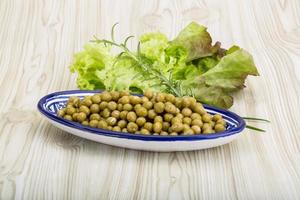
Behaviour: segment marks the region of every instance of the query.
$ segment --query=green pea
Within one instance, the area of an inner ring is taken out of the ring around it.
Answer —
[[[101,100],[101,98],[99,94],[96,94],[92,96],[91,99],[94,104],[99,104]]]
[[[164,111],[165,106],[164,103],[160,102],[154,104],[154,109],[156,113],[163,113]]]
[[[123,128],[122,131],[122,132],[127,133],[128,132],[127,128]]]
[[[207,114],[204,114],[202,117],[203,122],[206,122],[207,123],[211,121],[211,115]]]
[[[216,132],[220,132],[225,131],[225,126],[221,124],[219,124],[217,123],[214,128]]]
[[[112,111],[117,109],[117,103],[113,101],[110,101],[107,106],[109,110],[110,109]]]
[[[168,131],[168,130],[170,127],[170,123],[168,122],[163,122],[162,125],[162,130],[164,131]]]
[[[85,122],[84,120],[81,124],[85,126],[88,126],[89,124],[89,122],[85,120]]]
[[[80,112],[84,112],[87,116],[88,115],[90,114],[90,110],[87,106],[83,105],[81,105],[79,109]]]
[[[158,122],[162,123],[163,121],[163,120],[162,116],[157,116],[154,118],[154,122]]]
[[[127,116],[127,120],[130,122],[135,122],[137,118],[136,113],[135,113],[131,111],[132,112],[128,112]]]
[[[177,110],[177,108],[175,107],[176,106],[171,103],[166,103],[165,106],[165,110],[167,113],[176,114]]]
[[[83,99],[83,101],[81,103],[81,105],[86,105],[84,106],[90,107],[93,103],[91,99],[88,99],[87,98]]]
[[[192,120],[197,119],[201,119],[201,115],[197,113],[192,113],[191,118]]]
[[[169,122],[171,122],[173,118],[173,115],[169,113],[165,113],[167,114],[164,114],[164,121]]]
[[[195,125],[194,125],[190,128],[193,130],[194,134],[200,134],[201,132],[201,128],[199,126]]]
[[[108,125],[108,123],[104,120],[100,120],[98,123],[97,127],[103,129],[107,129]]]
[[[160,133],[162,129],[162,123],[160,122],[155,122],[153,125],[153,131],[157,133]]]
[[[114,117],[108,117],[106,120],[106,122],[109,124],[107,125],[113,126],[117,123],[117,119]]]
[[[136,124],[140,127],[141,127],[146,123],[146,119],[143,117],[138,117],[136,120]]]
[[[175,103],[176,97],[174,95],[170,94],[166,94],[166,101],[173,103]]]
[[[138,131],[138,125],[133,122],[129,122],[127,126],[127,128],[128,132],[132,133],[136,133],[134,132]]]
[[[200,103],[196,103],[194,107],[193,106],[193,111],[201,115],[204,115],[206,112],[202,104]]]
[[[86,120],[87,116],[84,112],[80,112],[80,114],[79,112],[76,118],[78,122],[82,122]]]
[[[99,105],[100,110],[103,110],[108,107],[108,102],[104,101],[102,101]]]
[[[101,100],[108,102],[112,100],[112,97],[110,93],[106,91],[105,91],[101,93]]]
[[[147,109],[148,110],[152,109],[153,105],[154,104],[150,101],[147,101],[143,103],[143,107]]]
[[[140,97],[136,96],[130,96],[130,103],[134,105],[142,103],[142,101]]]
[[[183,123],[186,124],[190,125],[192,123],[192,119],[188,117],[184,117],[183,119]]]
[[[116,110],[115,110],[111,112],[111,116],[117,118],[115,119],[119,119],[120,115],[120,111]]]
[[[65,111],[63,110],[58,110],[57,115],[61,117],[63,117],[65,115]]]
[[[196,125],[200,127],[204,126],[203,125],[203,124],[202,120],[197,118],[197,119],[192,120],[192,124],[191,122],[192,125]]]
[[[124,120],[120,120],[117,125],[122,129],[126,127],[127,126],[127,122]]]
[[[108,108],[105,108],[101,113],[102,117],[107,118],[109,117],[111,113],[110,112]]]
[[[130,101],[129,96],[125,96],[121,97],[118,101],[118,103],[120,103],[124,105],[125,104],[129,104]]]
[[[117,110],[121,112],[123,109],[123,104],[120,104],[120,102],[117,106]]]
[[[148,117],[149,119],[153,119],[157,116],[156,112],[152,109],[148,111]]]
[[[67,107],[66,112],[68,115],[73,115],[76,111],[77,110],[73,107]]]
[[[126,104],[123,106],[123,110],[130,111],[133,109],[132,105],[130,104]]]
[[[130,94],[129,91],[128,91],[122,90],[124,91],[120,91],[120,97],[127,96],[131,95]]]
[[[142,128],[140,132],[141,134],[146,135],[150,135],[150,132],[146,129]]]
[[[112,130],[115,131],[120,132],[121,130],[121,128],[117,126],[114,126]]]
[[[163,93],[158,93],[156,96],[156,101],[159,102],[165,102],[165,94]]]
[[[163,136],[169,135],[168,132],[164,131],[161,131],[160,135]]]
[[[149,100],[146,96],[142,96],[144,97],[141,97],[141,101],[143,102],[141,102],[142,104],[146,102],[149,102]]]
[[[128,111],[121,111],[120,114],[120,119],[125,120],[127,117]]]
[[[98,120],[92,120],[89,122],[89,126],[94,128],[98,126]]]
[[[120,93],[116,91],[112,91],[111,94],[112,100],[116,102],[117,102],[120,96]]]
[[[182,109],[181,113],[182,113],[184,117],[189,117],[193,114],[192,113],[191,109],[187,108],[183,108],[185,109]]]
[[[144,126],[144,128],[148,130],[150,132],[152,132],[153,124],[149,122],[146,122]]]
[[[174,117],[174,119],[173,117],[171,123],[173,124],[178,123],[182,123],[182,119],[178,117]]]
[[[171,128],[172,132],[181,132],[183,129],[183,124],[179,123],[176,123],[172,125]]]
[[[153,92],[151,90],[147,90],[144,92],[144,96],[145,96],[149,99],[151,99],[153,96]]]
[[[73,121],[73,120],[72,116],[67,114],[68,115],[64,115],[64,119],[71,121]]]
[[[99,105],[97,104],[92,104],[90,107],[91,114],[92,113],[99,113],[100,109]]]
[[[142,107],[141,107],[137,109],[136,112],[137,116],[142,117],[146,117],[148,114],[148,112],[146,108]]]

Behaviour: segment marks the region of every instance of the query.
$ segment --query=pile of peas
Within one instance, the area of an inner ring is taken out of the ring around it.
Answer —
[[[221,132],[225,130],[226,124],[221,115],[217,114],[212,116],[206,112],[201,103],[197,102],[195,98],[191,97],[176,97],[172,94],[160,93],[155,93],[151,90],[147,90],[142,97],[132,95],[127,91],[113,91],[109,92],[107,91],[91,96],[87,96],[82,100],[78,97],[73,96],[69,98],[66,107],[58,111],[57,115],[71,121],[75,121],[87,126],[103,129],[137,134],[152,135],[183,135],[206,134],[212,134],[217,132]]]

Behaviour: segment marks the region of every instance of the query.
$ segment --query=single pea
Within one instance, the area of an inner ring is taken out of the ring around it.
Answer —
[[[172,94],[167,94],[166,97],[166,101],[173,103],[175,103],[175,101],[176,97]]]
[[[101,112],[101,116],[105,118],[108,118],[110,115],[111,114],[108,108],[106,108]]]
[[[149,99],[151,99],[153,96],[153,92],[152,91],[148,89],[148,91],[147,89],[144,93],[144,97],[145,96]]]
[[[201,119],[201,115],[197,113],[192,113],[191,118],[192,120],[197,119]]]
[[[117,102],[120,96],[120,93],[116,91],[112,91],[111,94],[112,100],[116,102]]]
[[[189,125],[185,124],[183,124],[183,132],[185,130],[189,130],[191,127]]]
[[[220,124],[216,124],[214,128],[216,132],[221,132],[225,130],[225,129],[224,125]]]
[[[183,97],[182,100],[182,106],[188,108],[186,107],[190,107],[191,103],[190,99],[188,98],[190,97]]]
[[[81,103],[81,105],[83,105],[89,107],[93,104],[92,100],[90,99],[84,98]]]
[[[118,103],[117,108],[117,110],[121,112],[123,109],[123,104]]]
[[[184,117],[183,120],[182,120],[184,124],[186,124],[190,125],[192,121],[192,119],[188,117]]]
[[[204,114],[202,117],[202,121],[208,123],[210,120],[211,122],[211,115],[209,114]]]
[[[174,103],[177,108],[181,109],[182,105],[182,99],[178,97],[177,98],[176,96],[175,101]]]
[[[68,103],[73,103],[74,101],[80,99],[76,96],[70,96],[68,100]]]
[[[64,119],[71,121],[73,121],[73,119],[71,115],[66,114],[65,116],[64,114]]]
[[[132,111],[131,111],[129,112],[128,112],[127,116],[127,120],[130,122],[135,122],[137,118],[136,113]]]
[[[140,132],[141,134],[146,135],[150,135],[150,132],[146,129],[142,128]]]
[[[74,113],[72,116],[72,118],[74,121],[78,121],[77,120],[78,113]]]
[[[162,130],[164,131],[168,131],[168,130],[170,127],[170,123],[168,122],[163,122],[162,125]]]
[[[98,104],[102,101],[101,100],[100,94],[96,94],[92,96],[91,99],[94,104]]]
[[[119,119],[120,115],[120,111],[116,110],[114,110],[111,112],[111,116],[117,118],[115,119]]]
[[[125,128],[127,126],[127,122],[125,120],[121,120],[116,124],[121,128]]]
[[[170,135],[175,136],[179,135],[178,134],[177,132],[171,132]]]
[[[167,114],[164,114],[164,121],[169,122],[171,122],[173,118],[173,115],[169,113],[165,113]]]
[[[165,110],[167,113],[176,114],[177,110],[176,106],[171,103],[166,103],[165,106]]]
[[[196,103],[194,107],[193,106],[193,111],[201,115],[204,115],[206,112],[202,104],[200,103]]]
[[[133,107],[131,104],[124,104],[123,106],[123,110],[130,111],[134,108]]]
[[[207,122],[212,126],[210,127],[214,127],[216,123],[213,121],[211,121]]]
[[[146,119],[143,117],[138,117],[136,120],[136,124],[140,127],[141,127],[146,123]]]
[[[153,105],[154,104],[150,101],[147,101],[143,103],[143,107],[147,109],[148,110],[152,109]]]
[[[84,112],[80,112],[80,114],[79,112],[76,118],[78,122],[82,122],[86,120],[87,116]]]
[[[188,98],[190,102],[190,106],[192,109],[195,105],[196,107],[197,100],[193,97],[188,97]]]
[[[118,103],[120,103],[124,105],[125,104],[129,104],[130,102],[129,96],[125,96],[121,97],[118,101]]]
[[[138,129],[138,125],[133,122],[129,122],[127,125],[127,128],[128,132],[133,133],[135,133]]]
[[[90,107],[91,114],[92,113],[99,113],[100,109],[99,105],[97,104],[92,104]]]
[[[158,133],[153,133],[153,135],[157,136],[158,135],[160,134]]]
[[[206,129],[204,129],[203,132],[203,134],[211,134],[215,132],[210,128]]]
[[[135,111],[143,106],[140,104],[136,104],[135,106],[134,104],[134,109]]]
[[[156,98],[156,101],[159,102],[165,102],[165,94],[163,93],[158,93],[155,98]]]
[[[104,101],[108,102],[112,100],[112,97],[110,93],[106,91],[105,91],[101,93],[101,100]]]
[[[137,96],[130,96],[130,102],[132,105],[141,104],[142,102],[141,98]]]
[[[194,133],[194,131],[190,128],[191,129],[187,129],[183,131],[182,135],[193,135]]]
[[[101,118],[101,117],[98,113],[94,113],[92,114],[91,114],[89,118],[91,119],[89,120],[100,120]]]
[[[171,124],[172,123],[173,124],[178,123],[182,123],[182,118],[176,117],[172,118]]]
[[[89,122],[85,120],[85,122],[84,120],[81,124],[85,126],[88,126],[89,124]]]
[[[73,115],[76,111],[77,110],[73,107],[67,107],[66,112],[68,115]]]
[[[107,130],[112,130],[114,128],[111,126],[107,126]]]
[[[153,125],[153,131],[157,133],[160,133],[162,129],[162,123],[160,122],[155,122]]]
[[[162,123],[163,121],[163,120],[162,116],[156,116],[154,119],[154,123],[157,122],[158,122]]]
[[[149,122],[146,122],[144,125],[144,129],[146,129],[150,132],[152,132],[153,124]]]
[[[149,102],[149,100],[146,96],[142,96],[141,98],[141,102],[142,104],[146,102]]]
[[[200,134],[201,132],[201,128],[199,126],[195,125],[194,124],[191,128],[194,132],[194,134]]]
[[[131,95],[130,94],[129,91],[128,91],[122,90],[124,91],[120,91],[119,95],[120,93],[120,97],[127,96]]]
[[[74,107],[79,108],[81,103],[80,98],[77,97],[77,98],[73,100],[73,103]]]
[[[183,129],[183,124],[181,123],[174,123],[176,124],[172,124],[171,128],[172,132],[181,132]]]
[[[204,123],[202,127],[201,126],[202,130],[211,129],[212,129],[211,125],[208,123]]]
[[[121,128],[117,126],[114,126],[112,130],[115,131],[120,132],[121,130]]]
[[[117,123],[117,119],[114,117],[108,117],[106,120],[106,122],[109,124],[107,125],[113,126]]]
[[[65,115],[65,111],[63,110],[58,110],[57,115],[61,117],[63,117]]]
[[[89,122],[89,126],[94,128],[98,126],[98,120],[92,120]]]
[[[121,111],[120,114],[120,119],[125,120],[127,117],[128,111]]]
[[[192,123],[190,124],[195,125],[196,125],[200,127],[204,126],[203,125],[203,123],[201,119],[196,119],[192,120]]]
[[[104,101],[102,101],[99,105],[100,110],[103,110],[108,107],[108,102]]]
[[[161,130],[160,135],[163,136],[169,135],[168,132],[164,131],[162,131]]]
[[[121,132],[127,133],[128,132],[127,128],[123,128]]]
[[[98,122],[98,126],[96,127],[103,129],[107,129],[108,125],[108,124],[105,120],[101,120]]]
[[[88,115],[90,114],[90,110],[87,106],[83,105],[81,105],[79,109],[80,112],[84,112],[87,116]]]
[[[216,122],[217,124],[221,124],[225,126],[226,126],[226,121],[222,119],[221,120],[217,120]]]
[[[213,114],[212,120],[216,122],[219,120],[222,120],[222,116],[219,114],[215,114],[214,116]]]
[[[191,109],[190,109],[186,107],[187,108],[183,108],[181,112],[182,113],[184,117],[190,117],[192,113]]]
[[[179,114],[176,114],[176,118],[177,117],[181,119],[185,118],[184,117],[181,113],[177,113]]]
[[[164,103],[160,102],[154,104],[154,109],[156,113],[163,113],[164,111],[165,106]]]
[[[112,111],[117,109],[117,103],[113,101],[110,101],[107,106],[109,110],[110,109]]]
[[[157,116],[156,112],[152,109],[148,111],[148,117],[149,119],[153,119]]]
[[[141,107],[137,109],[136,112],[137,116],[142,117],[146,117],[148,114],[148,112],[146,108],[142,107]]]

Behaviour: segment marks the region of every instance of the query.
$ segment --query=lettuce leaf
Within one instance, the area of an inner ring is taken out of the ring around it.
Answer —
[[[179,33],[179,34],[171,43],[181,46],[183,46],[188,52],[188,56],[186,60],[187,62],[200,58],[210,56],[217,52],[220,47],[220,43],[217,42],[213,47],[212,44],[212,40],[210,35],[207,31],[207,28],[198,24],[194,22],[192,22]]]

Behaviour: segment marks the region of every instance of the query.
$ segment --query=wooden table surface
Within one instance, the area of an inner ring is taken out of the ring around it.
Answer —
[[[238,1],[220,0],[187,1],[147,0],[77,0],[55,0],[51,1],[33,0],[1,0],[0,5],[0,177],[0,199],[166,199],[300,199],[300,51],[300,0],[243,0]],[[199,151],[171,153],[158,153],[129,150],[101,144],[73,136],[54,127],[44,120],[36,109],[37,101],[43,96],[51,92],[76,88],[76,76],[69,73],[69,68],[73,54],[81,49],[83,44],[96,35],[109,38],[111,25],[119,21],[118,35],[119,39],[129,34],[138,35],[144,32],[159,30],[172,38],[190,21],[195,21],[207,26],[214,39],[221,41],[226,48],[235,43],[246,49],[253,54],[261,76],[248,78],[246,89],[235,95],[235,105],[230,109],[243,116],[253,116],[271,119],[271,124],[254,124],[266,129],[267,133],[261,134],[246,130],[238,140],[220,147]]]

